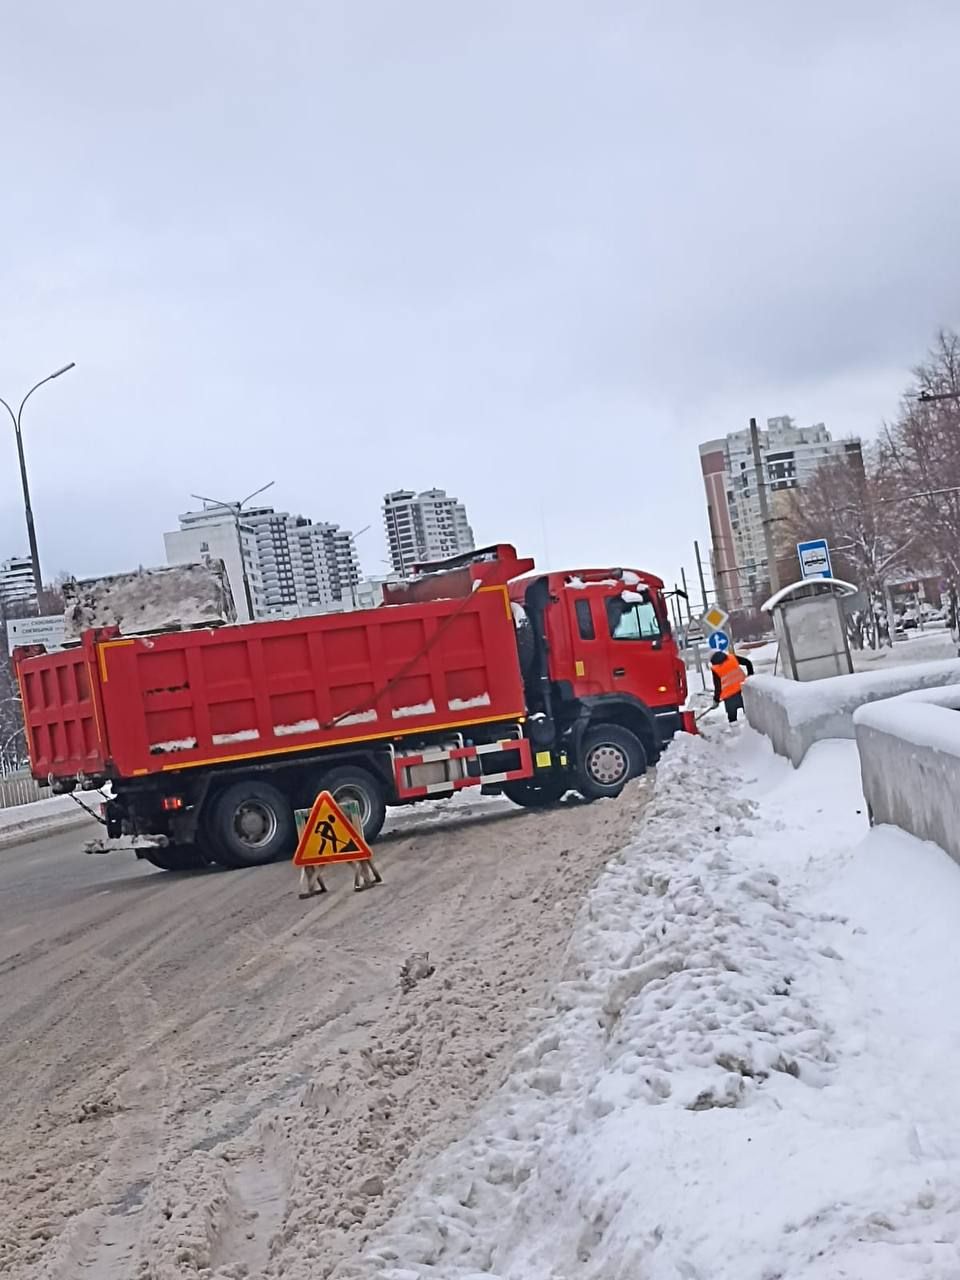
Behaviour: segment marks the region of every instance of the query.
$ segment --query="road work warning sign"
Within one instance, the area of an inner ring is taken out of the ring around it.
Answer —
[[[299,841],[293,860],[294,865],[300,867],[320,866],[340,862],[357,862],[372,859],[372,852],[363,837],[348,820],[343,811],[329,792],[322,792],[317,798],[310,812]]]

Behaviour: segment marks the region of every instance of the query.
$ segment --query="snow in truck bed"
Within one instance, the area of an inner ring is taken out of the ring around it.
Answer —
[[[86,629],[118,625],[124,635],[231,622],[236,616],[232,598],[221,561],[208,564],[181,565],[68,582],[64,584],[66,639],[78,639]]]

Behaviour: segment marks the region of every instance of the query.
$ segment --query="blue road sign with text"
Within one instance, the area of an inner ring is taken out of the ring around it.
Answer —
[[[708,644],[711,649],[720,652],[725,652],[729,647],[729,639],[726,633],[718,630],[711,633],[708,637]]]
[[[797,543],[797,549],[801,570],[801,574],[804,579],[815,578],[828,578],[833,577],[828,545],[824,538]]]

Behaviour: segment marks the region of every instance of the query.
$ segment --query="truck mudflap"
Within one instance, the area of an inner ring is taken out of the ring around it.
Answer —
[[[470,786],[487,786],[531,777],[534,773],[530,741],[521,737],[505,739],[489,744],[430,749],[414,754],[396,756],[394,763],[397,797],[403,800],[449,795]],[[484,772],[485,758],[495,753],[501,755],[508,754],[516,759],[511,768]],[[475,762],[472,769],[469,762]]]

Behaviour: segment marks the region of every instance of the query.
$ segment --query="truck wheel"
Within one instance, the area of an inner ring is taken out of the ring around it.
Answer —
[[[601,724],[587,729],[582,739],[577,766],[578,789],[587,800],[618,796],[628,780],[646,772],[646,755],[640,740],[631,732],[615,724]]]
[[[514,803],[522,807],[534,809],[543,809],[558,803],[571,787],[570,780],[565,778],[549,778],[538,781],[531,779],[520,780],[504,784],[503,793]]]
[[[338,803],[348,800],[356,802],[361,814],[364,839],[369,843],[379,835],[385,821],[386,811],[384,788],[376,777],[364,769],[347,765],[333,769],[322,775],[319,781],[318,791],[328,791]]]
[[[141,850],[140,859],[159,869],[171,871],[197,870],[208,866],[208,858],[194,845],[168,845],[168,846]]]
[[[296,833],[293,809],[284,794],[269,783],[251,780],[236,783],[226,788],[215,802],[212,825],[215,838],[215,858],[224,866],[239,868],[263,865],[284,856],[291,856],[296,844]]]

